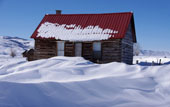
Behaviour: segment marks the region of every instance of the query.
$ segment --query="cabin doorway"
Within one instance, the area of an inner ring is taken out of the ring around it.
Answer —
[[[64,56],[64,43],[65,45],[64,41],[58,41],[57,44],[57,56]]]
[[[82,56],[82,43],[75,43],[75,56]]]

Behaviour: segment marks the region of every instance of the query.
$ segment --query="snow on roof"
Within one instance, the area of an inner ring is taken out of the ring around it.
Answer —
[[[31,38],[37,39],[38,38],[45,38],[50,37],[48,38],[54,37],[62,40],[77,41],[91,41],[96,40],[115,39],[120,39],[124,38],[127,30],[130,23],[132,24],[133,32],[132,30],[133,36],[133,42],[136,42],[136,38],[134,22],[133,13],[129,12],[126,12],[122,13],[115,13],[95,14],[51,14],[45,15],[41,22],[40,23],[31,36]],[[53,30],[50,28],[54,28]],[[53,34],[56,33],[58,34]],[[55,28],[55,32],[54,30]]]
[[[114,37],[114,34],[118,33],[118,31],[110,29],[103,29],[97,25],[95,26],[90,25],[84,28],[80,25],[70,24],[71,25],[61,24],[61,25],[57,23],[54,23],[46,22],[42,24],[41,25],[39,29],[38,28],[38,33],[37,37],[48,38],[53,38],[61,40],[76,41],[88,41],[101,40],[105,40],[111,37]]]

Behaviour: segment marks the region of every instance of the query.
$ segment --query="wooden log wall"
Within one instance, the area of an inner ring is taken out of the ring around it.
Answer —
[[[102,52],[101,56],[102,54],[102,59],[101,63],[105,63],[117,61],[115,62],[121,62],[121,39],[113,39],[115,40],[102,41]]]
[[[82,44],[82,57],[83,57],[88,60],[92,61],[93,59],[93,46],[92,42],[85,42],[83,43]]]
[[[122,62],[129,64],[132,64],[133,62],[133,44],[132,29],[131,24],[129,24],[129,26],[125,36],[122,40],[122,55],[121,53],[122,58]]]
[[[57,55],[57,50],[56,52],[57,46],[57,44],[55,40],[47,40],[49,39],[44,40],[40,39],[36,39],[35,42],[35,46],[34,59],[43,59],[52,57]]]
[[[125,38],[121,39],[117,39],[107,40],[101,41],[101,59],[98,63],[118,62],[123,62],[128,64],[132,64],[133,58],[133,41],[132,34],[131,25],[129,25],[128,30],[126,33],[126,34]],[[34,55],[34,59],[43,59],[52,57],[57,56],[57,42],[56,40],[52,40],[44,39],[46,40],[40,39],[36,39],[35,42],[35,48]],[[93,62],[96,62],[94,57],[93,50],[93,42],[82,42],[82,57]],[[75,56],[75,42],[65,42],[64,52],[64,56]]]
[[[65,46],[64,53],[65,56],[75,56],[75,43],[73,42],[65,42]]]

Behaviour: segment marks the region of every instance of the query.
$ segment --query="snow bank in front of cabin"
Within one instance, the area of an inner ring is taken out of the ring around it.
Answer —
[[[105,40],[111,37],[114,37],[114,34],[118,33],[118,31],[110,29],[103,29],[98,26],[93,26],[91,25],[84,28],[82,26],[73,24],[68,25],[64,24],[60,25],[61,24],[55,23],[46,22],[42,24],[38,30],[38,34],[37,37],[48,38],[53,38],[62,40],[77,41],[88,41],[101,40]]]
[[[121,63],[96,64],[90,62],[80,57],[55,57],[53,58],[40,60],[28,62],[21,58],[15,59],[10,58],[6,60],[4,58],[0,63],[0,107],[36,107],[99,107],[152,107],[168,107],[170,104],[170,65],[154,66],[150,66],[128,65]]]

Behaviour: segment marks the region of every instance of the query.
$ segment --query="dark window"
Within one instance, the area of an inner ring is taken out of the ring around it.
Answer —
[[[101,42],[94,42],[93,45],[93,58],[94,62],[97,62],[101,60]]]

